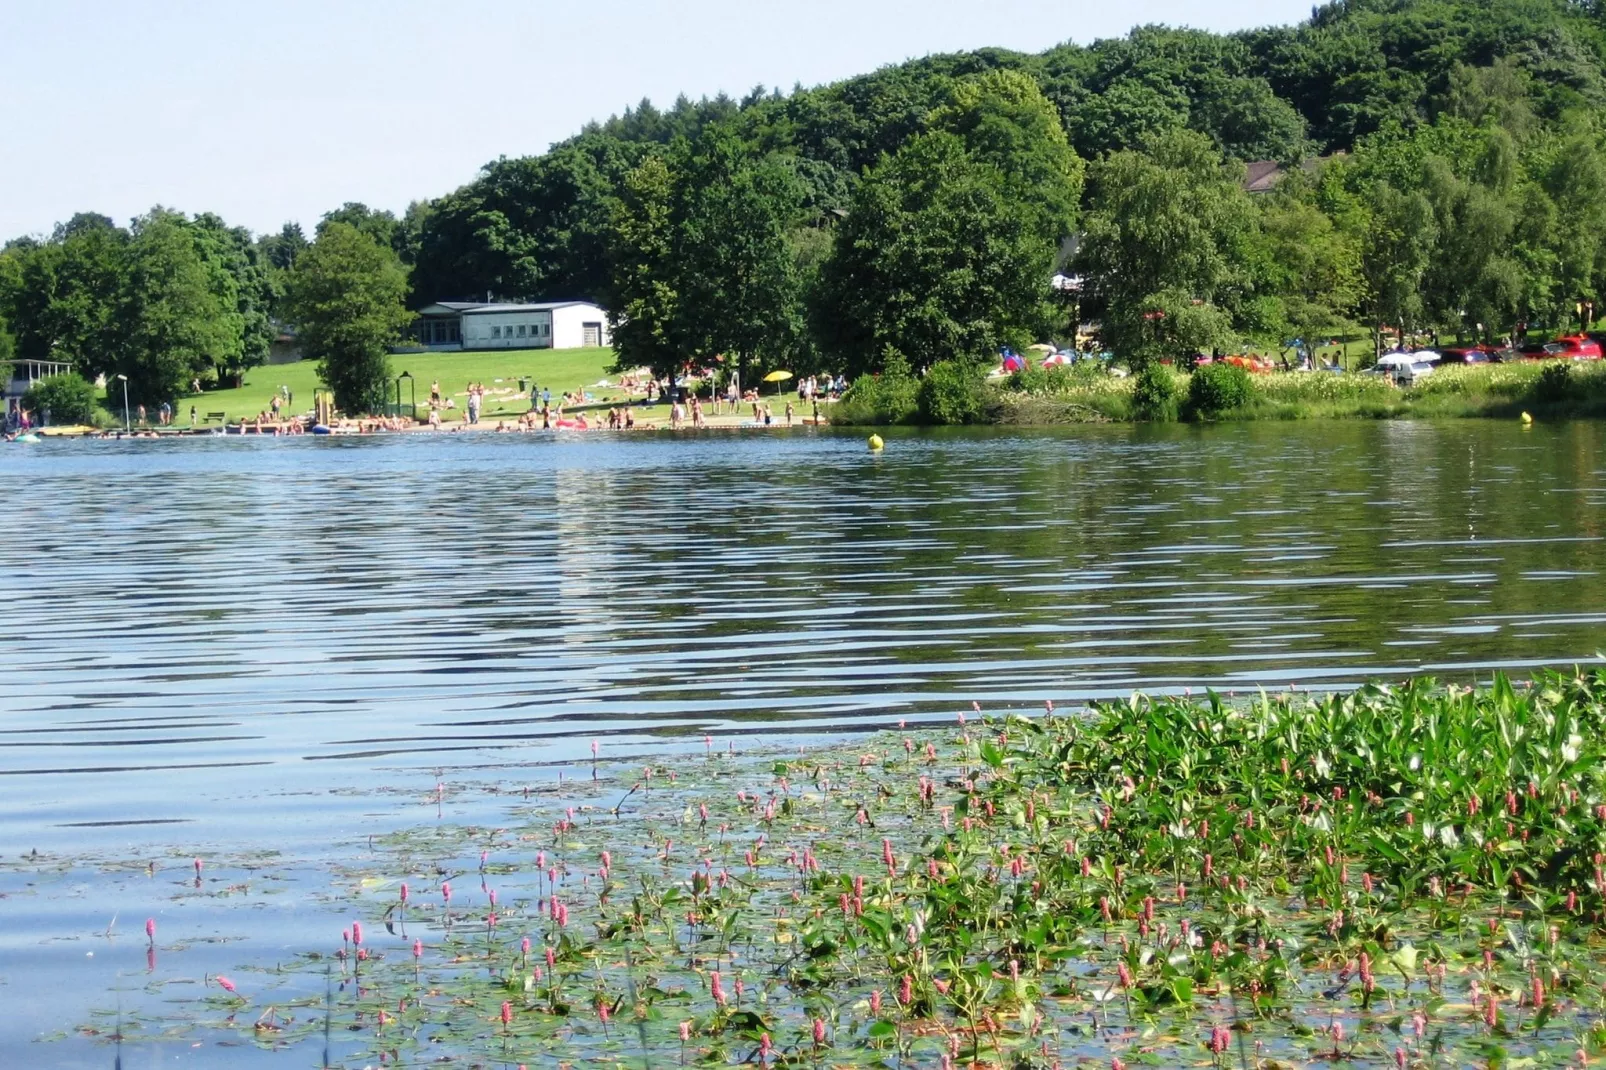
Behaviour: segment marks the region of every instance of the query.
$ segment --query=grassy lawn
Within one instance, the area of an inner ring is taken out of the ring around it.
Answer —
[[[464,409],[464,395],[469,382],[482,382],[488,390],[484,414],[519,413],[528,409],[527,396],[518,394],[518,377],[525,376],[552,392],[555,401],[563,392],[591,386],[602,379],[617,380],[608,370],[615,358],[611,347],[564,350],[523,350],[480,352],[426,352],[391,355],[392,375],[412,374],[418,402],[428,402],[431,381],[438,380],[444,396],[455,397],[458,414]],[[289,386],[295,400],[291,412],[303,413],[312,410],[314,391],[320,387],[313,360],[259,367],[246,373],[244,387],[184,396],[175,407],[175,425],[188,425],[190,407],[194,405],[198,424],[208,412],[223,411],[229,420],[253,417],[267,408],[271,398],[281,385]],[[619,392],[595,391],[601,401],[616,396]],[[402,395],[404,403],[412,399],[405,382]],[[114,406],[120,414],[120,398]]]

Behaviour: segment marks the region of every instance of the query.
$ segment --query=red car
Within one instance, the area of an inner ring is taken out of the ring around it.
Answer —
[[[1550,350],[1550,355],[1558,359],[1583,360],[1599,360],[1603,358],[1603,349],[1601,343],[1585,335],[1561,336],[1545,349]]]

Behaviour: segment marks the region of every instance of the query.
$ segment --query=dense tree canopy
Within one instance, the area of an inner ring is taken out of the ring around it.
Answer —
[[[1248,268],[1256,221],[1254,207],[1242,187],[1242,166],[1228,165],[1206,137],[1183,129],[1157,135],[1144,150],[1112,153],[1095,166],[1078,266],[1086,274],[1087,307],[1102,320],[1105,342],[1135,361],[1231,345],[1235,323],[1241,322],[1254,286]]]

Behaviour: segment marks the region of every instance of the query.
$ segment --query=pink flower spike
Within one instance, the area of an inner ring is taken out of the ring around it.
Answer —
[[[421,958],[423,951],[423,947],[421,939],[415,938],[413,945],[413,956],[417,959]]]
[[[362,942],[362,931],[360,922],[354,921],[351,928],[352,938],[352,942],[354,946],[360,946]]]
[[[154,918],[148,918],[145,926],[145,930],[149,940],[154,941],[154,937],[156,929],[156,924]]]
[[[220,987],[231,994],[236,994],[236,986],[230,979],[219,974],[215,979]]]

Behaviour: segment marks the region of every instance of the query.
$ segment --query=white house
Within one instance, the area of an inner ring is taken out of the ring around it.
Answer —
[[[433,350],[558,349],[605,346],[610,344],[606,313],[599,307],[584,301],[535,303],[495,303],[439,302],[420,309],[414,331],[419,343]]]
[[[18,359],[12,364],[11,378],[3,383],[4,387],[3,400],[8,408],[14,403],[19,403],[33,383],[41,379],[70,372],[73,366],[68,362],[30,359]]]

